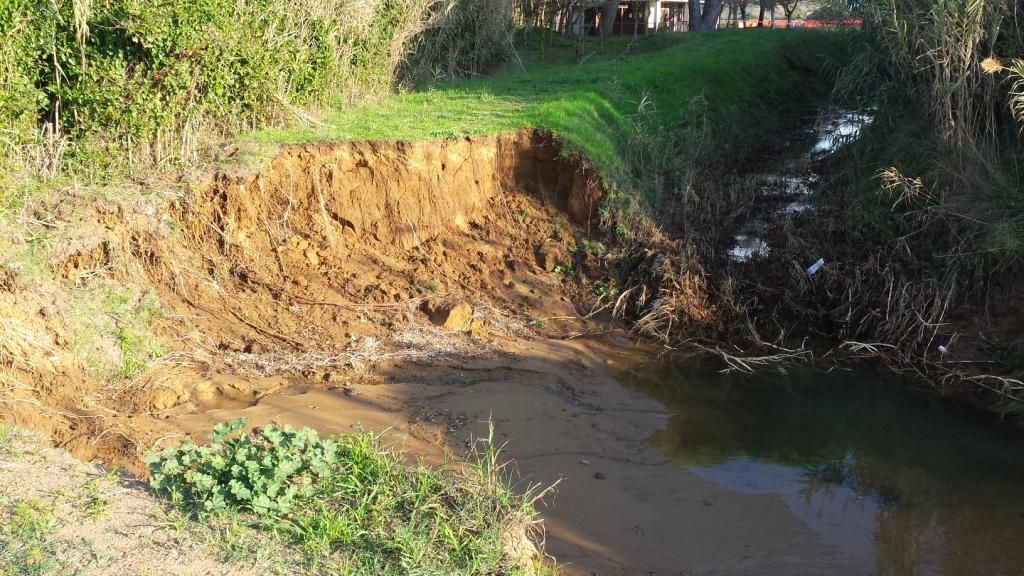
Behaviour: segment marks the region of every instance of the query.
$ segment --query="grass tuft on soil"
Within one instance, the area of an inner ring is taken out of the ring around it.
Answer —
[[[536,551],[528,536],[534,525],[536,490],[528,488],[525,495],[517,494],[509,482],[491,438],[483,439],[469,461],[459,468],[438,468],[419,463],[411,467],[399,452],[384,445],[378,435],[367,433],[320,439],[313,430],[269,425],[253,432],[245,432],[243,419],[217,425],[210,437],[211,443],[198,446],[186,442],[149,457],[153,489],[169,498],[185,516],[229,526],[242,526],[267,532],[280,543],[300,549],[309,570],[315,573],[369,574],[536,574]]]

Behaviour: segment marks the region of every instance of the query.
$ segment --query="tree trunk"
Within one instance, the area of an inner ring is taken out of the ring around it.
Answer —
[[[765,6],[762,4],[760,7],[757,26],[758,28],[764,27]]]
[[[724,6],[722,0],[705,0],[704,13],[702,17],[703,21],[702,26],[704,30],[713,30],[717,28]]]
[[[705,0],[702,14],[699,0],[691,0],[688,2],[689,12],[689,31],[708,31],[716,28],[724,6],[721,0]]]
[[[634,39],[638,37],[638,29],[642,20],[646,30],[646,15],[641,15],[639,9],[639,0],[633,0],[633,33]]]
[[[701,9],[699,0],[689,0],[688,4],[688,29],[691,31],[700,31],[701,21]]]
[[[602,8],[600,26],[599,30],[601,35],[608,35],[612,34],[616,15],[619,7],[619,0],[606,0],[606,1]]]
[[[585,40],[586,34],[584,16],[585,18],[585,10],[583,2],[580,2],[578,9],[578,24],[576,50],[576,61],[578,65],[583,63],[585,48]]]

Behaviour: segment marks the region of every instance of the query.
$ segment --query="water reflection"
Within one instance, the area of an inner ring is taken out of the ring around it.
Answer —
[[[622,372],[621,379],[666,403],[675,412],[667,427],[650,438],[653,445],[675,461],[706,478],[741,491],[776,494],[828,544],[875,574],[1024,575],[1024,430],[942,402],[889,375],[873,371],[820,373],[806,372],[754,376],[719,373],[720,366],[712,359],[635,366]]]
[[[845,145],[853,141],[858,137],[861,130],[873,120],[873,115],[865,112],[842,111],[832,114],[824,115],[820,118],[816,127],[818,138],[811,153],[818,156],[832,154]]]
[[[742,262],[757,257],[763,257],[768,255],[770,251],[770,246],[754,232],[748,233],[740,233],[735,236],[735,244],[729,251],[729,255],[733,260]]]
[[[774,173],[749,175],[745,176],[756,181],[759,202],[758,213],[748,216],[735,237],[733,246],[728,253],[730,259],[735,262],[744,262],[769,255],[770,247],[763,237],[767,229],[787,217],[813,208],[811,201],[819,175],[814,172],[815,162],[837,151],[844,146],[856,140],[863,128],[873,121],[872,112],[836,111],[821,114],[810,129],[806,150],[783,164]]]

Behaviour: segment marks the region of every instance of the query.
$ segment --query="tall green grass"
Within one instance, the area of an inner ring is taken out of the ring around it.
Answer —
[[[855,162],[863,172],[855,201],[860,208],[853,216],[863,216],[878,235],[902,238],[916,260],[928,267],[935,276],[971,291],[984,288],[988,279],[1024,264],[1024,139],[1017,72],[1024,55],[1024,5],[1006,0],[870,0],[861,6],[867,19],[863,54],[845,76],[842,92],[878,109],[878,119],[862,140]]]

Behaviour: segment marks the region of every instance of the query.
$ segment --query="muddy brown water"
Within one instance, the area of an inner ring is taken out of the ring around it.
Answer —
[[[648,350],[617,343],[541,340],[511,343],[500,354],[383,368],[380,380],[334,390],[296,388],[243,409],[229,408],[179,417],[173,422],[184,433],[205,434],[215,422],[242,415],[256,426],[270,421],[311,426],[324,433],[378,430],[413,457],[441,464],[446,452],[464,455],[469,437],[486,435],[490,420],[517,474],[518,486],[558,484],[538,505],[546,526],[546,549],[569,575],[825,575],[1018,575],[1024,562],[1024,430],[953,407],[869,366],[854,372],[789,371],[752,375],[720,373],[722,366],[712,359],[658,360]]]
[[[738,493],[770,495],[783,501],[789,513],[810,529],[846,566],[834,566],[822,573],[882,574],[1021,575],[1024,563],[1024,429],[947,403],[894,376],[868,366],[850,371],[819,372],[806,370],[754,375],[721,373],[722,365],[712,359],[698,358],[680,362],[639,363],[617,371],[624,384],[658,398],[674,413],[667,424],[650,438],[650,443],[684,469]],[[773,520],[765,516],[754,522],[770,524]]]

